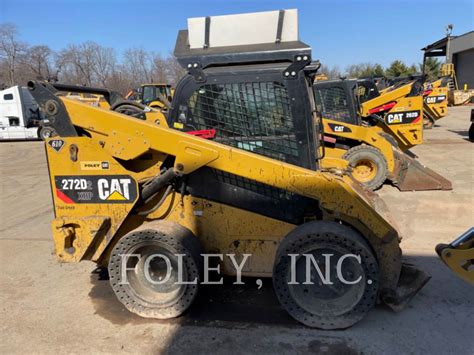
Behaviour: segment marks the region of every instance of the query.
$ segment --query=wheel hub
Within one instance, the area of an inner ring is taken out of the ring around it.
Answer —
[[[356,162],[352,169],[352,174],[356,180],[360,181],[361,182],[368,182],[375,178],[375,177],[377,173],[377,165],[372,160],[364,159],[365,160],[360,160]]]
[[[179,279],[178,270],[178,260],[172,251],[156,243],[143,243],[136,246],[128,253],[135,256],[128,256],[126,275],[132,292],[143,301],[164,306],[172,304],[181,297],[185,290],[185,288],[178,284]],[[187,280],[187,275],[185,268],[182,268],[182,280]]]

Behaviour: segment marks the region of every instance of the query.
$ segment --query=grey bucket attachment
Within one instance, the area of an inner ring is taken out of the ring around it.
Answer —
[[[452,190],[452,183],[448,180],[428,167],[426,167],[411,157],[399,151],[395,151],[396,166],[396,172],[392,182],[401,191],[413,191],[436,190]]]

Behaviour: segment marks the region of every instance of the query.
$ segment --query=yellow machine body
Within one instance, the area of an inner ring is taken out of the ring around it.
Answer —
[[[367,117],[378,112],[386,107],[390,107],[384,114],[385,120],[385,124],[379,124],[376,126],[395,138],[399,147],[403,152],[423,142],[423,122],[421,118],[421,113],[423,109],[423,98],[420,96],[406,96],[411,93],[413,82],[398,88],[386,91],[378,97],[362,103],[360,113],[361,117]],[[413,116],[409,117],[400,115],[399,112],[406,112]],[[368,129],[373,129],[373,127],[368,127]]]
[[[457,275],[464,280],[474,285],[474,227],[471,228],[450,244],[437,244],[436,251],[443,262]]]
[[[150,84],[142,84],[140,87],[141,91],[140,93],[139,102],[153,108],[162,109],[167,109],[171,100],[174,91],[169,84],[159,83],[152,83]]]
[[[92,260],[104,264],[107,260],[106,249],[124,234],[149,220],[158,219],[169,219],[185,226],[204,238],[204,245],[212,245],[223,253],[235,251],[234,241],[245,239],[237,252],[246,253],[265,244],[275,249],[280,239],[296,226],[249,212],[211,202],[190,197],[170,196],[160,209],[145,218],[134,216],[131,212],[137,200],[137,183],[156,175],[164,159],[169,155],[176,156],[175,167],[184,174],[188,174],[204,166],[208,166],[319,200],[326,213],[324,218],[342,220],[357,226],[373,241],[375,246],[385,242],[398,244],[398,234],[384,216],[386,212],[381,201],[374,202],[377,198],[360,189],[348,176],[336,176],[332,174],[307,170],[170,129],[151,122],[141,121],[110,111],[106,111],[64,98],[63,101],[73,124],[85,129],[92,137],[61,137],[63,144],[58,152],[54,145],[55,138],[46,143],[47,153],[56,217],[52,224],[57,256],[63,261]],[[81,175],[114,178],[119,180],[119,195],[109,196],[111,186],[104,186],[103,200],[95,204],[74,203],[60,191],[64,184],[81,184]],[[252,270],[251,275],[266,275],[270,273],[274,255],[263,247],[258,272]],[[133,161],[133,169],[127,169],[117,161]],[[120,179],[127,179],[127,195],[121,186]],[[239,214],[243,219],[234,217]]]
[[[446,116],[448,112],[448,87],[445,85],[443,85],[443,79],[439,79],[434,82],[425,84],[425,88],[423,108],[424,122],[426,128],[430,127],[438,120]]]

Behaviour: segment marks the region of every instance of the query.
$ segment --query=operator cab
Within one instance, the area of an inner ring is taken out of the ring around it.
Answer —
[[[359,103],[357,99],[358,83],[356,79],[344,79],[342,80],[328,80],[314,83],[313,86],[316,105],[316,109],[321,113],[323,118],[329,119],[343,123],[347,123],[353,125],[361,125],[361,119],[358,113],[358,107]]]
[[[139,96],[141,100],[141,103],[145,105],[149,105],[156,101],[160,101],[164,99],[171,102],[172,98],[171,85],[163,84],[143,84],[139,89]]]
[[[312,91],[312,79],[320,65],[311,64],[311,48],[293,37],[290,41],[277,40],[279,36],[285,38],[281,28],[275,30],[274,42],[234,45],[212,46],[220,39],[213,40],[211,18],[202,18],[203,23],[199,28],[204,31],[202,38],[205,43],[193,47],[193,25],[179,33],[174,53],[180,65],[189,72],[177,85],[168,119],[170,127],[268,157],[310,169],[316,169],[319,149],[319,119],[314,113],[314,105]]]

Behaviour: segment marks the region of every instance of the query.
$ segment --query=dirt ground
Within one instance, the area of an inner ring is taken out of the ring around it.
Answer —
[[[231,286],[203,289],[196,303],[186,315],[171,321],[159,321],[142,319],[127,312],[116,300],[103,273],[94,272],[95,267],[92,263],[58,264],[52,254],[52,243],[49,224],[53,214],[43,146],[41,142],[0,142],[0,191],[1,195],[0,226],[0,353],[53,352],[116,352],[245,353],[249,352],[268,353],[391,353],[443,353],[474,354],[472,327],[474,311],[474,287],[457,278],[435,255],[434,246],[441,242],[449,242],[474,224],[474,145],[467,141],[470,107],[449,108],[449,116],[441,120],[434,129],[425,132],[425,144],[414,149],[422,162],[453,182],[454,191],[400,192],[394,187],[386,186],[379,192],[388,205],[404,236],[402,247],[407,259],[430,273],[433,278],[402,313],[394,313],[384,306],[379,306],[357,325],[345,331],[322,331],[306,328],[292,320],[279,306],[268,280],[260,290],[253,286],[242,288]]]

